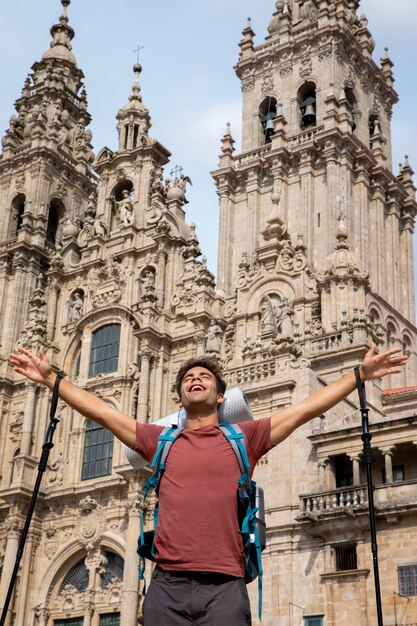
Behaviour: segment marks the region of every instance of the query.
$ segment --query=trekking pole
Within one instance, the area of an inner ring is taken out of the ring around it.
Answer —
[[[51,403],[50,416],[50,421],[42,448],[42,453],[38,467],[38,473],[28,510],[24,526],[20,538],[14,567],[4,605],[0,621],[0,626],[4,626],[7,614],[18,572],[19,567],[27,537],[40,486],[43,474],[46,468],[50,451],[53,447],[53,436],[59,420],[55,418],[55,414],[57,406],[59,385],[62,377],[57,375],[54,386]]]
[[[359,366],[354,369],[360,404],[360,410],[362,418],[362,433],[361,437],[363,444],[364,461],[366,466],[368,500],[372,553],[375,588],[377,619],[378,626],[383,626],[382,606],[381,599],[378,558],[378,553],[373,493],[372,470],[372,454],[371,445],[372,435],[369,430],[369,423],[368,416],[369,410],[366,406],[366,401],[365,386],[360,377]]]

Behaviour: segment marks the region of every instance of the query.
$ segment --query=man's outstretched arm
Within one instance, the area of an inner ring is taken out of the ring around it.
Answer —
[[[79,388],[66,380],[62,380],[59,389],[59,396],[74,409],[83,415],[111,431],[118,439],[131,448],[135,448],[136,436],[136,422],[128,416],[110,406],[94,394]],[[41,347],[37,356],[23,348],[19,348],[20,354],[10,354],[10,363],[14,370],[29,379],[39,384],[46,385],[49,389],[53,389],[56,376],[46,355],[43,347]]]
[[[299,404],[286,408],[271,417],[271,442],[274,447],[286,438],[297,428],[308,421],[323,414],[348,396],[356,387],[356,380],[353,370],[341,378],[309,396]],[[373,343],[370,349],[365,356],[359,370],[362,382],[382,377],[388,374],[399,373],[408,360],[406,356],[398,354],[402,348],[396,348],[380,354],[377,353],[376,347]]]

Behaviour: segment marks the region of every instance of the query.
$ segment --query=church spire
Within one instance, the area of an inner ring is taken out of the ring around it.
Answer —
[[[120,109],[117,115],[119,138],[119,151],[135,149],[141,146],[141,140],[146,140],[151,124],[151,120],[149,112],[143,104],[139,79],[140,74],[142,71],[142,67],[138,62],[133,66],[134,80],[132,87],[132,92],[125,106]]]
[[[75,58],[71,51],[72,47],[71,42],[75,35],[74,30],[69,26],[68,7],[70,4],[70,0],[61,0],[61,2],[63,9],[59,19],[59,23],[52,26],[50,32],[52,36],[50,47],[43,55],[42,60],[53,59],[59,59],[77,65],[76,59]]]

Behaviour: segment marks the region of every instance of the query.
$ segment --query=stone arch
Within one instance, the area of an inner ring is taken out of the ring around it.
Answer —
[[[398,325],[395,319],[390,316],[387,316],[385,325],[386,327],[386,338],[387,348],[389,349],[396,346],[398,342],[400,335]]]
[[[268,277],[258,281],[251,288],[248,293],[247,299],[248,305],[248,315],[253,314],[259,311],[259,307],[263,297],[269,294],[275,294],[282,300],[287,299],[291,301],[295,299],[296,295],[294,290],[292,277],[280,273],[279,276],[275,276],[273,281]]]
[[[63,352],[62,369],[67,372],[71,370],[71,365],[74,360],[74,356],[77,349],[82,340],[83,333],[87,330],[90,334],[105,324],[112,323],[119,323],[128,322],[132,328],[140,328],[142,325],[142,320],[140,314],[136,315],[131,312],[128,308],[118,304],[111,307],[111,310],[107,309],[103,309],[98,311],[90,311],[81,318],[74,332],[66,346]]]
[[[38,607],[51,610],[53,601],[57,597],[60,586],[68,573],[81,560],[87,558],[88,554],[85,546],[76,538],[68,543],[60,550],[56,554],[53,562],[47,566],[46,570],[42,579],[43,583],[39,591],[39,598]],[[104,552],[105,550],[110,551],[119,556],[124,560],[125,552],[125,542],[119,537],[112,533],[107,532],[101,537],[98,548]]]
[[[382,319],[382,314],[378,305],[372,302],[369,306],[369,314],[371,318],[373,323],[380,323]]]
[[[14,197],[11,203],[10,213],[9,230],[9,238],[13,238],[16,237],[22,225],[24,212],[26,207],[26,197],[24,193],[17,193]]]

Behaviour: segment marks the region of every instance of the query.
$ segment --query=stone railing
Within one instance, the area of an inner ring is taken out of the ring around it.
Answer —
[[[303,145],[310,142],[314,140],[315,135],[319,133],[320,131],[324,129],[324,125],[319,127],[313,127],[300,133],[292,138],[292,144],[295,149],[298,146]]]
[[[330,491],[300,496],[300,512],[299,517],[304,517],[309,518],[330,515],[337,513],[348,513],[352,511],[366,510],[368,508],[367,499],[367,491],[366,486],[349,486],[351,487],[341,488]]]
[[[239,169],[254,162],[264,158],[268,152],[270,152],[271,148],[270,144],[258,149],[241,154],[239,157],[235,159],[234,164],[235,168]]]

